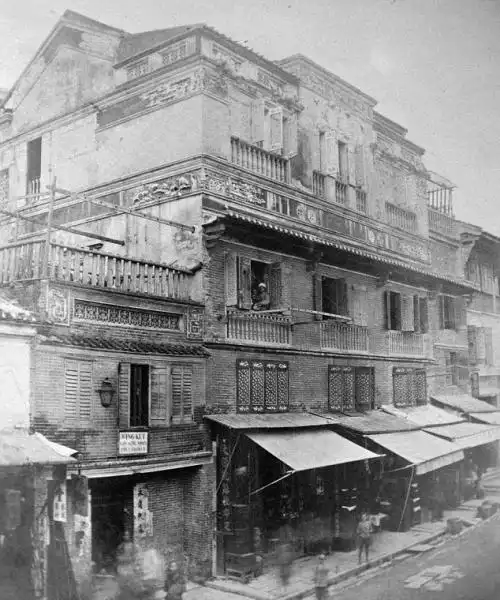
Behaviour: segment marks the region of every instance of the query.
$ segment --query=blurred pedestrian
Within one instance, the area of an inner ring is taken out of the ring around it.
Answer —
[[[278,557],[280,578],[282,587],[285,591],[289,583],[291,575],[292,569],[292,562],[293,562],[291,546],[289,542],[285,542],[280,544]]]
[[[325,555],[321,554],[319,557],[319,562],[316,568],[314,576],[314,584],[316,596],[317,600],[325,600],[328,595],[328,582],[329,572],[328,568],[325,563]]]
[[[371,521],[367,513],[363,512],[359,523],[357,528],[358,544],[358,561],[361,565],[363,551],[364,549],[366,561],[367,563],[369,559],[369,550],[371,545],[371,541],[372,527]]]
[[[186,589],[186,585],[184,577],[176,562],[172,560],[167,569],[165,575],[165,591],[167,595],[167,600],[182,600],[182,596]]]

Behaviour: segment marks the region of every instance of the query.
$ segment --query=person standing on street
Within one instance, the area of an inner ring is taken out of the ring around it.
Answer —
[[[322,553],[319,557],[319,563],[316,568],[314,576],[314,583],[316,596],[317,600],[326,600],[328,593],[328,580],[329,572],[328,568],[325,564],[325,555]]]
[[[359,523],[357,528],[358,542],[358,561],[361,565],[363,549],[365,553],[366,562],[368,562],[369,556],[369,549],[371,544],[371,540],[372,526],[368,514],[364,512],[361,516],[361,519]]]

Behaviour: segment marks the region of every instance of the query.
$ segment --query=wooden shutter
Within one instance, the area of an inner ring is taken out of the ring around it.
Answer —
[[[168,390],[168,369],[167,365],[152,365],[151,370],[151,416],[150,420],[151,426],[161,426],[167,424]]]
[[[357,410],[365,411],[373,408],[374,402],[374,369],[370,367],[357,367],[355,370],[355,385],[356,407]]]
[[[349,144],[347,147],[347,169],[348,181],[351,185],[355,186],[357,184],[356,175],[356,151],[355,146]]]
[[[172,421],[179,423],[192,421],[193,413],[192,369],[192,366],[176,365],[171,368],[172,409],[171,410]]]
[[[439,328],[441,329],[445,329],[445,323],[444,304],[445,304],[444,300],[445,300],[443,295],[439,295],[438,298],[438,308],[439,324]]]
[[[348,296],[348,288],[345,279],[342,278],[337,280],[337,288],[338,308],[339,314],[344,315],[349,315]]]
[[[414,305],[412,296],[405,295],[401,295],[401,331],[414,331],[414,315],[413,313]]]
[[[384,325],[384,329],[389,330],[391,324],[390,309],[390,295],[389,291],[385,290],[383,293],[383,301]]]
[[[92,362],[81,361],[79,365],[79,396],[78,419],[84,422],[89,422],[91,418],[91,412],[93,391],[92,386]]]
[[[288,117],[286,121],[287,127],[286,138],[286,142],[284,150],[287,156],[293,156],[297,154],[298,150],[298,121],[297,114],[293,111]]]
[[[413,305],[414,327],[414,331],[417,332],[421,332],[421,328],[420,307],[419,296],[414,294],[413,299]]]
[[[252,305],[251,290],[251,261],[249,258],[240,256],[238,260],[238,307],[246,310],[250,310]]]
[[[78,360],[66,360],[65,365],[65,392],[64,415],[66,419],[76,419],[78,412],[78,399],[79,377]]]
[[[280,153],[283,149],[283,111],[281,107],[277,107],[269,110],[270,122],[270,151]]]
[[[334,411],[342,411],[344,402],[344,383],[343,371],[341,367],[329,366],[329,395],[328,400],[329,410]]]
[[[337,178],[339,169],[338,140],[336,132],[334,130],[330,130],[325,133],[325,153],[326,157],[325,160],[326,174]]]
[[[273,263],[270,268],[269,286],[270,304],[270,308],[274,309],[282,307],[283,287],[283,282],[282,278],[283,276],[283,272],[281,263]]]
[[[419,308],[420,328],[421,333],[427,333],[429,329],[428,318],[428,301],[427,297],[419,297]]]
[[[225,292],[226,306],[230,307],[234,307],[238,305],[238,256],[231,252],[225,252],[224,261],[225,259]]]
[[[315,311],[319,311],[321,312],[323,308],[322,303],[322,277],[315,272],[312,277],[313,289],[313,306]],[[315,317],[316,320],[322,320],[324,316],[316,314]]]
[[[470,360],[473,365],[477,364],[479,355],[478,348],[478,343],[477,326],[468,326],[467,330],[468,334],[468,344],[469,356]]]
[[[88,422],[91,418],[91,412],[93,391],[92,386],[92,363],[88,361],[72,360],[66,360],[65,365],[65,394],[64,415],[66,419],[74,420],[78,422]]]
[[[485,354],[485,359],[486,365],[494,365],[493,358],[493,338],[492,334],[493,334],[492,328],[489,327],[484,329]]]
[[[427,390],[426,373],[425,369],[415,369],[413,376],[413,386],[415,394],[415,403],[418,405],[422,405],[427,404]]]
[[[453,304],[455,316],[455,328],[458,330],[466,327],[467,320],[466,307],[466,303],[463,297],[454,297]]]
[[[251,105],[251,128],[252,144],[258,144],[263,143],[265,138],[265,127],[264,129],[265,110],[264,99],[260,98],[253,101]]]
[[[120,363],[119,367],[118,388],[118,401],[119,399],[118,415],[119,427],[122,429],[127,429],[130,425],[130,377],[131,367],[130,363]]]
[[[351,307],[350,314],[353,319],[353,323],[357,325],[364,326],[368,326],[368,316],[367,312],[368,306],[367,295],[367,291],[366,287],[354,285],[351,291]]]
[[[357,186],[364,188],[365,186],[365,163],[364,148],[362,144],[358,144],[355,149],[354,161],[355,165],[355,182]]]

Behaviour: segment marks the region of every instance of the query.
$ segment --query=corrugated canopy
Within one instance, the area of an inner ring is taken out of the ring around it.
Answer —
[[[492,412],[497,410],[497,408],[483,401],[477,399],[469,395],[462,394],[460,395],[435,395],[431,397],[431,400],[449,407],[453,408],[453,409],[467,413],[474,412]]]
[[[333,424],[364,434],[417,430],[420,427],[411,423],[403,415],[398,417],[382,410],[375,410],[365,414],[348,415],[344,414],[326,413],[322,415],[326,418]]]
[[[72,457],[77,451],[62,445],[52,442],[39,433],[30,434],[27,430],[2,430],[0,433],[0,466],[21,466],[31,464],[45,464],[49,465],[70,463],[76,461]]]
[[[246,433],[248,437],[268,452],[295,471],[301,471],[377,458],[380,456],[350,441],[331,431],[325,430],[317,430],[313,431],[283,431]]]
[[[500,425],[500,412],[491,412],[489,413],[469,413],[469,416],[481,421],[485,423]]]
[[[480,445],[496,441],[500,438],[500,427],[482,424],[464,422],[459,424],[442,426],[425,429],[427,432],[453,442],[462,449],[472,448]]]
[[[463,451],[453,443],[430,434],[423,431],[410,431],[412,432],[391,433],[372,435],[366,436],[380,446],[399,456],[409,463],[416,466],[416,474],[419,475],[435,470],[463,459],[464,455]]]
[[[449,412],[427,403],[426,405],[403,408],[398,408],[391,406],[384,406],[383,410],[391,414],[407,420],[415,424],[416,426],[423,427],[435,425],[445,425],[457,423],[463,421],[462,417],[456,412]]]
[[[251,413],[237,414],[220,414],[206,415],[206,419],[230,428],[243,430],[256,429],[273,429],[314,427],[330,425],[330,423],[326,418],[307,413],[278,413],[256,414]]]

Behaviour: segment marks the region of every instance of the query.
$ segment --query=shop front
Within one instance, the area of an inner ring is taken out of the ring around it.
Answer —
[[[220,571],[244,577],[254,574],[261,568],[279,559],[281,547],[287,545],[294,557],[337,549],[347,549],[353,547],[359,510],[366,500],[364,494],[368,470],[378,463],[379,456],[331,431],[325,419],[302,413],[283,415],[211,415],[218,450],[217,511],[218,554]]]

